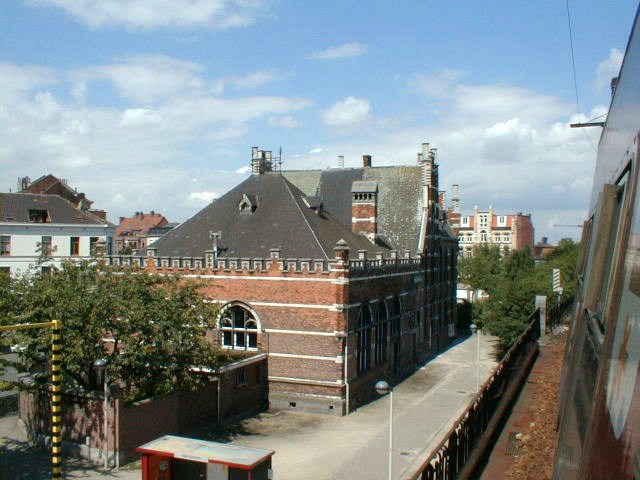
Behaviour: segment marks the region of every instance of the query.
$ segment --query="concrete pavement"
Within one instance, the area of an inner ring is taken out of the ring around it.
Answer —
[[[202,438],[227,441],[241,445],[275,450],[273,464],[275,480],[314,480],[355,479],[382,480],[388,478],[389,397],[387,396],[360,408],[348,416],[342,417],[287,411],[271,412],[237,423],[225,432],[203,432]],[[476,385],[488,377],[495,366],[493,355],[496,338],[480,335],[478,343],[475,336],[464,339],[428,363],[394,389],[393,478],[405,478],[418,468],[469,404],[476,390]],[[11,415],[0,418],[0,478],[48,479],[49,456],[46,451],[29,447],[17,424],[17,417]],[[106,472],[85,463],[63,459],[66,478],[109,479],[140,479],[139,468]],[[27,469],[23,474],[19,468]],[[41,464],[47,467],[34,467]]]
[[[387,396],[362,407],[347,417],[334,417],[286,411],[263,415],[243,422],[239,433],[234,436],[233,443],[276,450],[272,461],[276,480],[330,480],[355,479],[382,480],[388,478],[388,450],[389,400]],[[394,389],[393,478],[403,478],[416,470],[439,443],[457,418],[462,414],[475,394],[477,346],[476,337],[469,337],[437,357]],[[496,365],[492,355],[496,341],[494,337],[481,335],[478,368],[478,383],[483,383]]]

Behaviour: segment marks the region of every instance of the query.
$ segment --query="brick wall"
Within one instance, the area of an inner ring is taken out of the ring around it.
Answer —
[[[117,453],[121,463],[137,458],[135,448],[160,436],[167,434],[181,435],[211,425],[226,423],[235,419],[267,408],[267,374],[266,355],[260,355],[221,368],[218,375],[210,376],[208,383],[198,390],[191,392],[177,392],[134,403],[126,403],[120,398],[111,397],[108,407],[108,436],[107,448],[112,465]],[[101,462],[104,457],[104,400],[102,394],[97,392],[81,393],[66,392],[63,396],[63,445],[67,453]],[[45,441],[50,432],[50,399],[48,390],[20,391],[19,414],[33,440]]]

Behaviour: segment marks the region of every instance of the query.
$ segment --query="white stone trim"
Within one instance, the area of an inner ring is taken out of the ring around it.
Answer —
[[[315,380],[292,377],[268,376],[268,380],[271,381],[302,384],[310,385],[323,386],[343,386],[342,380],[330,381]],[[322,395],[321,397],[330,397],[328,396]]]
[[[334,337],[338,334],[342,334],[344,332],[340,332],[332,331],[334,332],[311,331],[297,330],[275,329],[270,329],[268,328],[263,331],[270,334],[273,333],[283,334],[304,335],[323,336]]]
[[[293,358],[313,360],[324,361],[329,361],[337,363],[342,363],[337,361],[338,356],[334,356],[330,357],[314,355],[293,354],[269,352],[268,355],[270,356],[284,358]]]

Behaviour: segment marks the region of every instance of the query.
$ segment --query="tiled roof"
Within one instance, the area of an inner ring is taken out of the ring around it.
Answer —
[[[0,222],[10,222],[33,223],[30,219],[30,211],[35,211],[46,212],[47,223],[68,224],[98,224],[102,225],[110,223],[97,217],[86,211],[77,209],[72,203],[57,195],[22,193],[0,193]]]
[[[158,256],[203,256],[205,251],[213,249],[213,241],[210,237],[211,232],[220,232],[221,236],[217,241],[220,257],[267,258],[271,249],[280,248],[284,258],[299,258],[322,259],[335,257],[333,249],[338,240],[344,239],[352,251],[367,250],[373,253],[388,249],[370,243],[365,237],[353,233],[327,212],[318,214],[318,209],[308,207],[316,202],[304,202],[305,194],[278,172],[251,176],[192,217],[156,241],[153,246]],[[255,201],[255,208],[244,208],[243,198],[249,198]]]
[[[125,232],[133,232],[137,236],[142,235],[146,235],[150,229],[157,227],[161,227],[169,223],[163,215],[155,213],[151,214],[140,213],[132,217],[122,219],[116,230],[116,235],[119,236],[125,235]]]

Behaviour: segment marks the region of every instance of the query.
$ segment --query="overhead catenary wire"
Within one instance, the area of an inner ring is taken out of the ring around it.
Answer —
[[[580,121],[581,112],[580,103],[578,89],[576,68],[575,61],[575,54],[573,40],[573,34],[569,0],[566,0],[565,4],[566,4],[567,19],[569,38],[571,57],[572,70],[573,78],[574,90],[576,105],[576,111],[578,118],[579,123]],[[583,133],[594,151],[597,152],[597,150],[590,137],[583,130]]]

